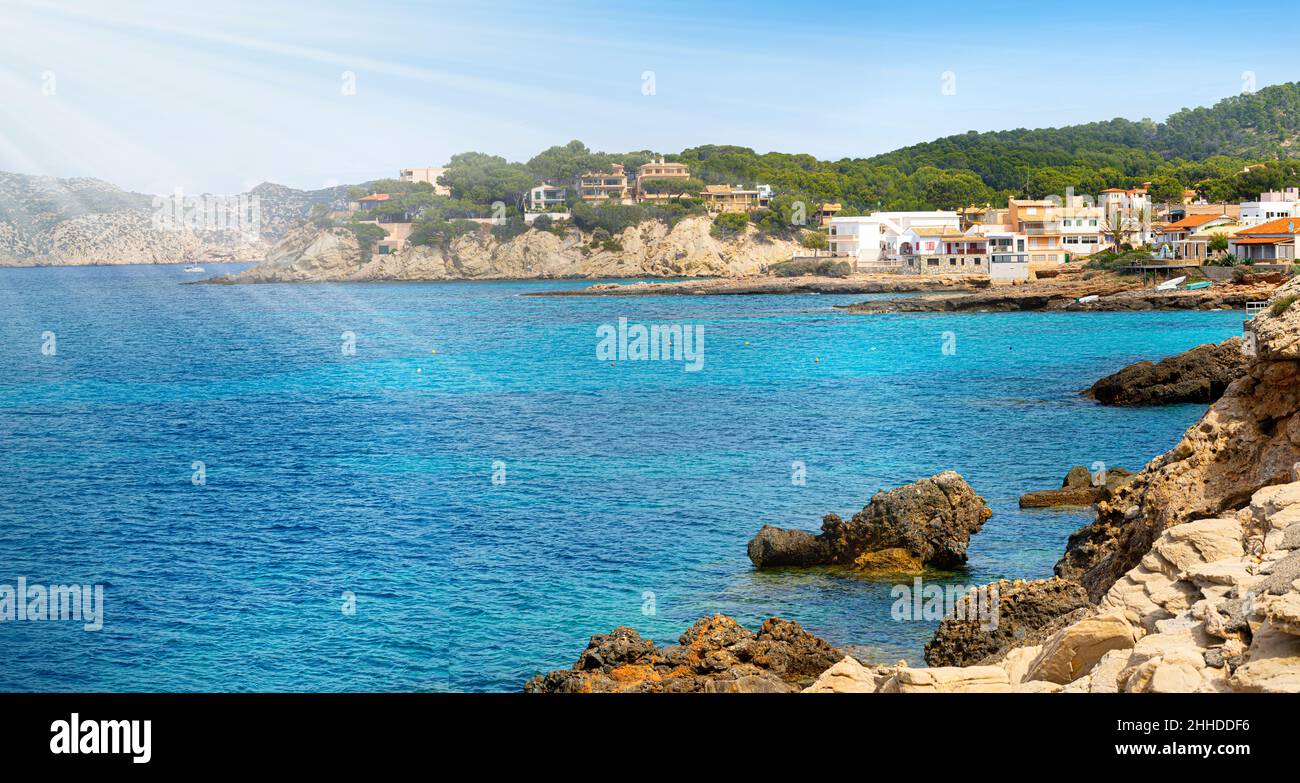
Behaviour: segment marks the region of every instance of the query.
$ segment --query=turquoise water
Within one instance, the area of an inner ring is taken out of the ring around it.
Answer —
[[[1053,313],[852,316],[831,308],[866,296],[695,297],[610,299],[520,297],[525,292],[582,286],[579,282],[221,286],[184,286],[180,267],[0,269],[0,583],[104,583],[106,623],[97,633],[70,622],[0,622],[0,690],[517,690],[531,674],[571,664],[592,634],[625,624],[667,643],[704,613],[727,612],[751,627],[770,615],[790,616],[835,644],[863,644],[882,659],[918,662],[934,623],[892,621],[888,583],[825,571],[754,572],[745,543],[763,523],[816,530],[824,513],[852,514],[875,492],[947,469],[959,470],[987,500],[995,514],[971,543],[969,569],[950,578],[971,585],[1002,577],[1045,577],[1085,513],[1017,509],[1020,492],[1058,485],[1068,466],[1096,462],[1137,468],[1172,445],[1203,408],[1105,409],[1078,396],[1078,389],[1133,360],[1164,356],[1239,331],[1241,313]],[[619,320],[704,326],[705,352],[699,373],[670,361],[597,361],[596,328]],[[355,356],[340,351],[345,330],[356,333]],[[46,330],[57,339],[55,356],[40,352]],[[791,483],[795,461],[806,465],[806,485]],[[194,461],[204,462],[206,484],[193,484]],[[355,594],[355,614],[342,612],[345,592]],[[504,483],[492,482],[496,462],[504,463]]]

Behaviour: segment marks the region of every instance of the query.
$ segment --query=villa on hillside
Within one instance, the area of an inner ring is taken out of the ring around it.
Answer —
[[[563,208],[567,202],[567,189],[562,186],[555,186],[543,183],[532,188],[526,198],[526,210],[530,212],[548,212]]]
[[[773,192],[769,185],[759,185],[752,189],[748,189],[723,185],[708,185],[699,195],[705,206],[710,212],[746,212],[768,207]]]
[[[636,177],[636,201],[641,202],[657,203],[665,202],[677,197],[689,194],[684,191],[674,192],[650,192],[643,187],[645,183],[654,180],[689,180],[690,176],[689,168],[686,164],[665,162],[661,157],[659,160],[643,164],[638,167]]]
[[[632,200],[626,172],[622,164],[612,164],[610,172],[599,172],[591,171],[582,173],[575,178],[575,190],[579,198],[587,202],[609,204],[631,204]]]

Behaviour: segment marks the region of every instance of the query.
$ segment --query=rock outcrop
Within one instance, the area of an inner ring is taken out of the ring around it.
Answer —
[[[659,648],[632,629],[620,626],[608,634],[595,635],[572,668],[536,676],[525,685],[525,691],[533,693],[652,692],[792,692],[808,685],[843,658],[843,654],[823,640],[803,630],[798,623],[775,618],[765,621],[755,635],[724,614],[700,619],[680,637],[678,645]]]
[[[1080,278],[1076,269],[1068,276],[1014,286],[998,287],[974,293],[951,295],[931,295],[862,302],[847,306],[850,313],[983,312],[1006,312],[1040,310],[1067,311],[1121,311],[1243,308],[1247,302],[1266,299],[1277,287],[1275,283],[1252,280],[1241,283],[1221,283],[1209,288],[1194,290],[1157,291],[1143,288],[1140,279],[1130,276],[1105,275],[1086,280]]]
[[[1294,306],[1275,316],[1267,309],[1253,320],[1257,354],[1242,377],[1235,381],[1169,453],[1157,458],[1112,497],[1097,502],[1097,519],[1072,535],[1055,573],[1082,582],[1094,600],[1099,600],[1114,583],[1142,560],[1163,530],[1194,519],[1220,517],[1243,507],[1261,487],[1293,481],[1300,453],[1300,309]],[[1278,289],[1277,298],[1300,293],[1299,278]]]
[[[1031,508],[1069,506],[1085,506],[1090,505],[1108,496],[1131,480],[1133,473],[1123,468],[1110,468],[1095,476],[1082,466],[1074,466],[1067,474],[1059,489],[1033,491],[1020,496],[1019,503],[1020,508]]]
[[[488,231],[458,237],[445,246],[410,246],[394,254],[371,256],[363,253],[346,229],[318,229],[306,224],[269,251],[265,262],[244,272],[212,280],[228,283],[525,279],[532,278],[666,277],[747,276],[761,273],[771,264],[787,260],[801,248],[796,241],[769,237],[751,226],[733,238],[717,238],[710,233],[712,219],[705,217],[683,219],[671,228],[659,221],[648,221],[620,232],[609,245],[591,243],[591,237],[571,228],[563,237],[549,231],[529,230],[507,241],[499,241]]]
[[[1141,361],[1097,381],[1084,394],[1106,405],[1156,405],[1180,403],[1211,403],[1220,398],[1231,383],[1245,374],[1249,361],[1242,351],[1241,338],[1234,337],[1218,344],[1206,344],[1157,362]]]
[[[993,611],[982,613],[968,606],[964,612],[951,614],[941,622],[932,639],[925,647],[925,660],[931,666],[965,666],[994,663],[1003,659],[1009,650],[1039,643],[1060,628],[1089,615],[1093,612],[1086,592],[1080,584],[1056,578],[1046,580],[1020,581],[1003,580],[980,590],[996,597],[997,605]],[[991,616],[993,622],[988,622],[985,615]],[[963,601],[974,601],[970,596]]]
[[[851,565],[869,571],[912,572],[923,568],[952,569],[965,563],[970,536],[979,531],[992,512],[961,476],[952,470],[873,496],[867,506],[846,522],[833,513],[824,517],[820,535],[767,525],[748,543],[748,555],[756,567],[832,565]]]

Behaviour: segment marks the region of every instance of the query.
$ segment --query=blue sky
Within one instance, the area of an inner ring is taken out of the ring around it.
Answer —
[[[0,0],[0,170],[63,176],[95,176],[141,192],[235,192],[265,180],[309,188],[394,175],[399,167],[441,164],[453,153],[473,148],[522,161],[544,147],[578,138],[596,149],[673,151],[708,142],[835,157],[861,157],[962,131],[1052,126],[1116,117],[1161,119],[1182,107],[1204,105],[1242,90],[1244,73],[1252,71],[1257,87],[1300,79],[1292,54],[1300,38],[1300,20],[1291,4],[1260,2],[1246,9],[1186,1],[1172,9],[1137,3],[1033,4],[1030,11],[995,2],[657,2],[633,4],[544,0],[529,2],[190,2]]]

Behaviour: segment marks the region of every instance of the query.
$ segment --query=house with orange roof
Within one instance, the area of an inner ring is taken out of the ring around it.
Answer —
[[[1291,264],[1296,262],[1296,240],[1297,230],[1300,226],[1300,218],[1284,217],[1240,231],[1229,239],[1229,252],[1241,259],[1259,262]]]

